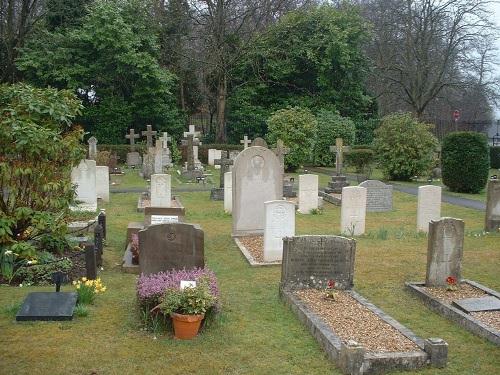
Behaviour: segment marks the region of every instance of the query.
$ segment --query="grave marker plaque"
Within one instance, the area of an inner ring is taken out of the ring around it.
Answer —
[[[393,189],[392,185],[387,185],[381,181],[375,180],[367,180],[358,185],[367,189],[367,193],[366,212],[380,212],[391,211],[393,206]]]

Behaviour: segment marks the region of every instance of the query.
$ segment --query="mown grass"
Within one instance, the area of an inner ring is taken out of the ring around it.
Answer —
[[[187,215],[187,220],[201,225],[205,232],[205,263],[218,274],[223,300],[223,312],[213,326],[191,342],[173,340],[170,333],[158,335],[141,330],[140,317],[135,304],[135,276],[119,271],[128,221],[140,221],[143,215],[136,212],[137,193],[112,194],[110,203],[105,205],[109,228],[101,277],[108,288],[107,292],[97,297],[95,305],[89,307],[88,316],[75,318],[72,322],[15,323],[13,312],[28,292],[53,289],[46,287],[17,288],[0,286],[0,300],[5,308],[0,311],[1,352],[0,357],[0,373],[13,374],[31,373],[36,369],[37,374],[189,374],[310,374],[341,373],[326,358],[321,349],[301,323],[278,299],[278,285],[281,271],[280,267],[250,268],[233,243],[231,236],[231,217],[223,213],[222,202],[209,201],[209,192],[180,193]],[[422,337],[443,337],[449,344],[449,363],[446,369],[439,370],[427,368],[416,373],[423,374],[497,374],[500,367],[500,349],[433,313],[404,289],[404,281],[424,280],[427,239],[416,234],[416,197],[394,192],[394,211],[389,213],[369,213],[367,217],[367,235],[358,238],[355,271],[355,289]],[[500,234],[492,234],[485,236],[466,236],[462,275],[500,291]],[[327,203],[321,215],[297,215],[297,234],[339,234],[340,209]],[[464,218],[468,233],[482,232],[483,214],[477,211],[443,204],[442,215]]]

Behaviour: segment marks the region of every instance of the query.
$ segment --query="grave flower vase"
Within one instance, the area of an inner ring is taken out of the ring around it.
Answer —
[[[172,313],[171,316],[173,322],[174,332],[174,337],[178,339],[191,339],[195,337],[198,333],[201,323],[204,317],[204,314],[194,315],[185,315],[176,313]]]

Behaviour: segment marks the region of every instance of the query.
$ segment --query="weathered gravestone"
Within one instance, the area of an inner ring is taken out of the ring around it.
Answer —
[[[135,151],[135,139],[137,139],[141,136],[139,134],[135,134],[134,128],[130,129],[130,133],[125,136],[126,139],[129,139],[130,143],[130,151],[127,155],[127,164],[129,167],[142,165],[141,164],[142,160],[141,161],[141,157],[139,153]]]
[[[418,187],[417,208],[417,231],[422,231],[427,233],[429,229],[429,223],[433,220],[435,221],[440,219],[441,213],[441,187],[432,185],[426,185]]]
[[[220,173],[220,177],[219,188],[214,188],[211,190],[211,194],[210,198],[213,200],[224,200],[224,174],[229,171],[229,167],[234,164],[233,160],[227,158],[227,151],[222,151],[220,159],[215,159],[214,164],[221,167]]]
[[[282,261],[283,243],[283,237],[290,237],[295,235],[295,205],[294,203],[282,200],[278,200],[276,201],[269,201],[264,203],[265,209],[264,236],[264,246],[263,253],[265,262]]]
[[[88,142],[89,148],[88,153],[89,157],[88,158],[92,160],[96,160],[97,152],[97,145],[98,141],[97,141],[96,137],[93,136],[89,138],[87,142]]]
[[[286,147],[285,148],[284,142],[280,139],[277,140],[276,148],[272,150],[276,155],[280,161],[280,163],[283,175],[284,175],[285,169],[285,156],[290,152],[290,148]]]
[[[76,200],[81,202],[76,209],[95,211],[97,208],[96,179],[96,162],[93,160],[81,160],[78,166],[73,168],[71,174],[71,182],[76,185]]]
[[[447,283],[446,279],[451,276],[460,282],[461,278],[461,264],[463,253],[464,231],[464,223],[462,220],[453,218],[442,218],[439,220],[430,222],[429,229],[427,259],[426,286],[446,287]]]
[[[358,185],[367,189],[367,193],[366,212],[382,212],[391,211],[393,207],[393,186],[389,185],[377,180],[367,180]]]
[[[178,270],[197,267],[204,268],[204,233],[199,226],[191,224],[181,223],[153,225],[139,231],[139,245],[140,249],[139,258],[140,272],[145,275],[152,274],[173,269]]]
[[[311,287],[325,289],[329,280],[335,281],[336,288],[341,289],[352,289],[353,283],[356,243],[355,240],[343,237],[330,235],[307,235],[303,236],[296,236],[283,239],[283,253],[281,283],[281,288],[288,289]]]
[[[163,135],[161,139],[162,141],[162,148],[163,146],[162,153],[162,162],[163,166],[171,166],[172,164],[171,155],[170,150],[167,143],[172,141],[172,137],[168,136],[168,132],[163,132]]]
[[[366,203],[367,195],[367,189],[363,187],[355,186],[345,187],[342,190],[341,219],[341,233],[350,236],[363,234],[365,231]]]
[[[268,148],[267,142],[262,138],[261,137],[257,137],[251,142],[251,146],[258,146]]]
[[[105,202],[109,202],[110,191],[109,188],[109,168],[106,166],[96,166],[96,191],[97,197],[101,199]]]
[[[155,148],[149,147],[147,153],[143,156],[142,177],[145,179],[150,179],[152,174],[154,173]]]
[[[310,214],[312,210],[318,209],[318,175],[310,174],[306,174],[302,175],[299,175],[299,206],[298,211],[303,214]]]
[[[147,129],[146,131],[142,131],[141,134],[146,137],[146,144],[148,149],[153,147],[153,139],[155,135],[156,137],[157,131],[153,131],[151,125],[147,125]]]
[[[220,169],[220,165],[215,165],[214,162],[217,159],[221,159],[222,157],[222,150],[214,149],[209,149],[208,152],[208,164],[212,166],[215,166],[216,169]]]
[[[153,174],[151,177],[151,207],[171,207],[171,176],[167,174]]]
[[[232,172],[227,172],[225,173],[224,174],[224,208],[225,212],[230,213],[232,212]]]
[[[338,194],[341,193],[343,188],[350,185],[347,181],[347,176],[342,175],[343,169],[343,158],[344,152],[350,150],[350,146],[343,146],[343,138],[336,138],[336,146],[330,146],[330,151],[335,153],[336,156],[335,161],[336,170],[335,174],[331,176],[331,180],[325,190],[326,194],[334,193]]]
[[[265,212],[264,207],[264,201],[282,200],[283,183],[280,164],[278,159],[272,151],[263,147],[254,146],[246,149],[241,152],[235,160],[232,175],[233,201],[232,207],[233,211],[233,236],[239,236],[263,233]]]
[[[154,173],[157,174],[162,174],[164,165],[163,162],[164,161],[163,154],[164,152],[163,143],[162,139],[157,139],[156,142],[154,150]]]
[[[485,231],[489,232],[492,231],[496,231],[500,229],[500,179],[490,179],[488,183],[487,192],[486,210],[485,221]]]

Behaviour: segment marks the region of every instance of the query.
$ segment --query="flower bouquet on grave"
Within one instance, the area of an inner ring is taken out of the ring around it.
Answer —
[[[452,276],[448,276],[446,279],[447,287],[447,291],[454,291],[458,290],[458,285],[457,278]]]
[[[132,264],[137,265],[139,264],[139,238],[137,233],[133,233],[131,237],[131,246],[132,260]]]
[[[78,298],[78,304],[92,304],[94,300],[96,295],[106,292],[106,286],[104,286],[100,278],[94,280],[90,280],[83,276],[80,280],[73,281],[73,285],[75,286]]]
[[[325,290],[324,299],[329,300],[335,301],[337,293],[335,291],[335,281],[333,280],[328,280],[326,289]]]

